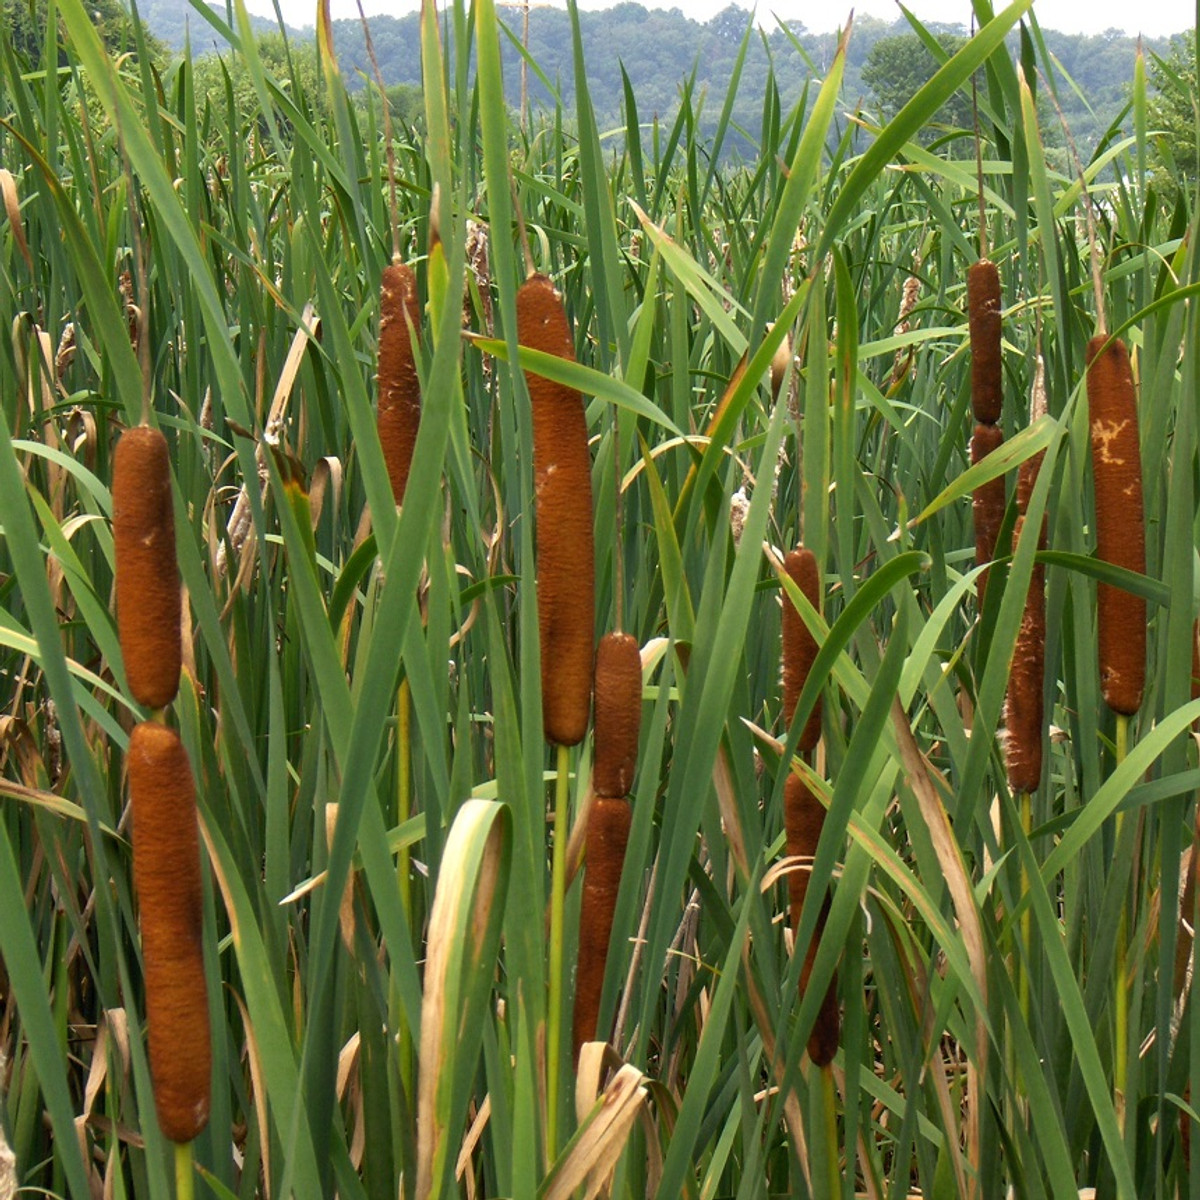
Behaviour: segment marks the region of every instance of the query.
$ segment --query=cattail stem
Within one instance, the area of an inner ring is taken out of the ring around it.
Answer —
[[[819,1068],[822,1122],[827,1173],[827,1196],[832,1200],[842,1195],[843,1181],[840,1166],[840,1151],[838,1135],[837,1097],[832,1064],[827,1064]]]
[[[1020,973],[1019,986],[1020,1008],[1025,1025],[1029,1025],[1031,988],[1030,968],[1032,948],[1032,907],[1028,905],[1021,918],[1021,936],[1023,952],[1023,965]],[[1020,819],[1023,836],[1028,841],[1032,831],[1032,796],[1029,791],[1020,792]],[[1028,870],[1023,860],[1021,872],[1021,896],[1027,895],[1030,884]]]
[[[411,814],[411,687],[406,675],[400,684],[397,701],[397,771],[396,820],[398,825],[403,824]],[[412,1075],[413,1053],[412,1035],[403,1006],[396,1003],[394,1013],[397,1024],[397,1048],[402,1082],[407,1095],[412,1095],[413,1079]],[[397,876],[398,890],[405,915],[411,927],[412,918],[410,868],[410,848],[404,844],[399,850],[397,858]]]
[[[397,764],[396,819],[397,825],[403,824],[411,816],[411,688],[407,676],[400,682],[397,698]],[[397,885],[406,916],[410,913],[411,891],[409,875],[410,863],[410,848],[404,844],[398,852],[397,865]]]
[[[175,1154],[176,1200],[194,1200],[193,1142],[175,1143]]]
[[[553,833],[553,857],[552,862],[549,985],[549,1003],[547,1027],[547,1140],[546,1145],[548,1161],[553,1162],[558,1152],[558,1122],[560,1069],[563,1022],[564,910],[565,904],[566,848],[568,838],[569,770],[569,747],[560,743],[557,747],[557,770]]]
[[[1125,1102],[1128,1073],[1128,1035],[1129,1015],[1126,983],[1128,943],[1128,923],[1127,904],[1122,904],[1117,935],[1114,975],[1115,995],[1114,1018],[1114,1097],[1117,1119],[1123,1134],[1125,1126]],[[1125,760],[1128,750],[1129,715],[1117,713],[1115,737],[1115,763],[1118,768]],[[1115,841],[1119,845],[1124,822],[1125,813],[1118,811],[1115,820]]]

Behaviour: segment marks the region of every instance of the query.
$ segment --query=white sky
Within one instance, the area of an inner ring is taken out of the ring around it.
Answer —
[[[1110,28],[1156,37],[1182,31],[1195,25],[1196,0],[1146,0],[1139,4],[1124,0],[1035,0],[1034,10],[1042,27],[1069,33],[1100,33]],[[757,9],[763,24],[773,25],[773,15],[802,21],[809,30],[822,31],[842,25],[850,9],[889,20],[901,16],[897,0],[841,0],[832,4],[825,0],[759,0]],[[971,0],[909,0],[907,5],[921,20],[970,23]],[[701,22],[728,6],[729,0],[639,0],[648,7],[678,8]],[[279,0],[286,21],[297,26],[314,24],[315,0]],[[419,0],[362,0],[366,15],[401,15],[419,8]],[[330,0],[333,19],[357,16],[356,0]],[[251,11],[273,16],[270,0],[246,0]],[[616,0],[580,0],[581,9],[609,8]],[[740,7],[751,8],[747,0],[737,0]],[[563,0],[556,0],[555,7],[565,7]],[[532,0],[538,8],[545,0]],[[996,0],[995,9],[1004,5]]]

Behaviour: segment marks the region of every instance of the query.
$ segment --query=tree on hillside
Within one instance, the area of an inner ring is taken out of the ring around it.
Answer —
[[[862,70],[862,81],[873,93],[881,108],[884,118],[890,120],[936,72],[941,64],[915,33],[880,38],[872,47]],[[960,90],[940,109],[935,118],[938,124],[964,129],[974,127],[970,97]],[[937,35],[937,41],[947,55],[952,55],[968,40],[963,36],[947,33]],[[925,131],[922,140],[932,140],[937,131]]]
[[[17,55],[33,67],[40,67],[45,43],[46,0],[0,0],[0,23]],[[120,0],[88,0],[85,7],[107,51],[113,56],[136,51],[133,18]],[[166,62],[167,51],[160,41],[144,29],[144,36],[149,53],[156,63]],[[66,53],[60,42],[59,65],[66,65]]]
[[[1200,178],[1200,155],[1197,144],[1197,69],[1195,40],[1190,36],[1181,36],[1174,39],[1168,53],[1162,57],[1155,55],[1151,65],[1151,77],[1155,90],[1149,104],[1151,127],[1162,132],[1162,140],[1174,161],[1176,170],[1174,174],[1164,167],[1157,170],[1155,181],[1160,190],[1175,190],[1180,177],[1191,183]]]

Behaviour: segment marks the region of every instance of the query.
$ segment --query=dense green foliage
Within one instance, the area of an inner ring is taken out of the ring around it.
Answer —
[[[1066,152],[1045,152],[1072,87],[1021,2],[996,12],[882,127],[848,125],[878,26],[814,55],[811,80],[725,13],[681,91],[614,93],[587,14],[571,14],[559,96],[525,120],[516,109],[511,41],[487,0],[403,28],[425,56],[420,78],[422,121],[397,121],[392,180],[379,95],[349,67],[350,27],[314,44],[239,36],[217,19],[223,64],[110,56],[80,0],[61,0],[63,71],[39,73],[10,42],[0,52],[0,639],[0,1122],[24,1186],[79,1200],[96,1195],[215,1198],[640,1197],[891,1196],[1180,1198],[1200,1193],[1200,1142],[1186,1087],[1200,1076],[1200,1009],[1192,983],[1200,703],[1190,673],[1200,574],[1200,207],[1193,187],[1158,192],[1146,63],[1123,52],[1122,119],[1080,144],[1084,186]],[[642,647],[642,714],[629,837],[600,1004],[609,1079],[594,1044],[575,1067],[568,1043],[582,886],[568,870],[589,809],[592,738],[557,754],[543,743],[529,394],[521,365],[582,389],[593,472],[596,633],[622,627]],[[212,1056],[209,1127],[182,1153],[161,1135],[146,1048],[147,1000],[125,781],[131,725],[154,718],[178,730],[195,773],[203,844],[202,948]],[[169,439],[177,562],[185,590],[181,691],[157,716],[132,698],[113,616],[112,458],[123,429],[147,419]],[[1129,343],[1140,395],[1147,571],[1122,573],[1098,560],[1084,355],[1098,327]],[[396,252],[416,267],[423,418],[402,507],[395,506],[374,414],[381,273]],[[1013,795],[1006,781],[1005,692],[1035,561],[1047,571],[1044,767],[1036,790]],[[1004,446],[972,467],[971,367],[964,279],[985,243],[1002,285]],[[1146,696],[1128,722],[1100,700],[1097,580],[1136,591],[1149,612]],[[802,541],[820,564],[823,606],[800,613],[821,647],[789,729],[780,712],[781,554]],[[561,290],[579,363],[538,359],[517,344],[516,305],[527,256]],[[812,861],[782,863],[784,783],[800,772],[827,811]],[[1000,547],[980,603],[971,493],[994,477],[1006,481]],[[834,974],[842,1027],[833,1067],[817,1070],[803,1051]],[[983,195],[966,131],[926,145],[921,130],[955,112],[976,82]],[[811,876],[798,930],[787,928],[787,870]],[[1014,546],[1017,471],[1044,451]],[[822,741],[810,759],[791,754],[819,694]],[[806,990],[797,987],[826,891],[831,896]],[[1195,86],[1180,70],[1163,78],[1190,107]],[[745,164],[721,158],[741,125]]]

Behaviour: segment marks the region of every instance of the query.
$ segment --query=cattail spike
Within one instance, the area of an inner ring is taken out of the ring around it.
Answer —
[[[1003,520],[1006,498],[1004,477],[1001,475],[975,489],[973,496],[973,512],[976,550],[975,559],[977,566],[989,563],[994,559],[999,530]],[[1003,431],[996,425],[977,424],[970,442],[971,465],[975,466],[1004,442]],[[988,574],[986,570],[980,577],[978,592],[980,610],[984,602]]]
[[[642,679],[640,653],[637,640],[629,634],[611,633],[601,639],[597,652],[595,674],[593,787],[598,796],[606,798],[623,798],[631,791],[637,760],[640,728]]]
[[[788,874],[791,925],[794,931],[798,928],[810,881],[811,862],[815,856],[825,816],[825,809],[803,780],[791,773],[785,783],[784,816],[788,855],[805,860]],[[822,1002],[816,1022],[808,1040],[808,1052],[815,1065],[826,1066],[835,1056],[840,1035],[840,1014],[837,1001],[836,976],[831,981]],[[800,990],[802,996],[807,989],[820,937],[825,925],[829,904],[828,895],[821,900],[821,911],[801,969]]]
[[[118,631],[129,688],[137,702],[153,709],[170,704],[177,692],[182,660],[181,619],[181,591],[177,567],[169,453],[165,437],[155,428],[143,425],[127,429],[118,442],[114,456],[112,493]]]
[[[133,728],[127,760],[131,801],[134,881],[139,901],[144,967],[150,1065],[159,1122],[165,1136],[178,1143],[189,1142],[208,1124],[211,1063],[209,1017],[202,944],[202,884],[194,783],[188,756],[176,733],[161,724],[149,721]]]
[[[538,593],[544,732],[546,739],[560,745],[574,745],[583,738],[588,724],[594,662],[594,566],[591,467],[585,412],[580,392],[526,371],[532,409]],[[518,336],[522,345],[575,362],[571,330],[559,295],[545,275],[536,274],[519,287],[516,299]]]
[[[971,356],[972,403],[975,420],[984,424],[996,424],[1000,418],[1002,406],[1001,299],[999,274],[995,263],[981,258],[967,269],[968,330]]]
[[[795,712],[796,705],[818,651],[817,643],[786,594],[783,599],[782,625],[783,663],[783,714],[785,722],[790,725]],[[820,569],[812,550],[801,547],[789,552],[784,561],[785,571],[814,608],[820,611],[821,589]],[[819,696],[801,732],[797,748],[802,752],[808,752],[816,746],[821,734],[821,702]]]
[[[609,943],[631,821],[630,804],[624,799],[601,797],[596,800],[590,813],[586,838],[585,867],[580,915],[580,927],[573,1022],[573,1055],[577,1059],[581,1046],[596,1035]]]
[[[377,427],[395,503],[402,504],[420,422],[421,400],[413,340],[419,321],[419,311],[415,272],[406,264],[393,263],[384,269],[381,279],[380,320],[377,381],[378,391]]]
[[[1045,568],[1035,560],[1014,652],[1006,702],[1007,737],[1005,751],[1008,782],[1013,793],[1031,793],[1037,790],[1041,778],[1044,728],[1044,665],[1046,632],[1045,615]],[[1024,516],[1019,516],[1014,527],[1012,545],[1015,553],[1025,522]],[[1046,526],[1044,518],[1038,548],[1045,548]]]
[[[1128,351],[1123,343],[1098,334],[1087,346],[1087,391],[1093,464],[1097,558],[1140,574],[1145,574],[1145,543],[1142,478],[1136,398]],[[1131,593],[1102,582],[1098,587],[1098,631],[1101,690],[1107,705],[1117,713],[1131,716],[1140,707],[1144,685],[1146,653],[1145,600]]]

